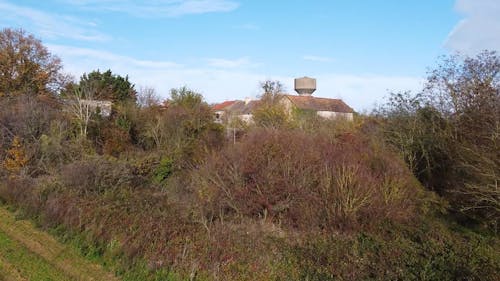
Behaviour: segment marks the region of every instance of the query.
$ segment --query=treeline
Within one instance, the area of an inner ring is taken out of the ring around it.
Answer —
[[[469,63],[478,63],[481,88],[473,88],[468,82],[475,72],[459,72],[442,85],[439,74],[450,73],[438,67],[424,92],[416,96],[396,94],[389,104],[370,116],[356,116],[354,122],[323,119],[308,113],[287,115],[277,102],[281,86],[278,82],[263,82],[264,95],[253,126],[233,121],[229,126],[238,128],[237,138],[227,136],[225,127],[214,122],[213,112],[201,95],[186,88],[172,89],[168,100],[162,103],[151,88],[136,89],[130,79],[110,72],[92,71],[74,82],[61,72],[61,63],[37,39],[18,30],[3,29],[0,33],[0,199],[64,239],[79,246],[83,253],[112,266],[124,280],[433,280],[495,280],[500,269],[499,248],[496,226],[498,219],[498,192],[494,185],[498,178],[498,104],[498,76],[481,72],[491,61],[499,63],[495,53],[488,53],[463,61],[453,57],[450,70]],[[452,82],[465,84],[449,95],[441,86]],[[485,106],[490,110],[487,118],[472,109]],[[113,102],[108,115],[106,105],[89,103],[96,100]],[[464,89],[472,89],[462,101],[456,93]],[[452,104],[465,104],[461,107],[444,107],[447,97]],[[481,127],[467,120],[484,117]],[[468,98],[480,95],[481,101]]]
[[[392,94],[388,104],[378,110],[378,116],[382,117],[385,138],[400,151],[409,167],[422,184],[430,190],[435,191],[449,202],[452,211],[473,223],[483,223],[497,233],[500,216],[500,191],[499,186],[500,172],[500,57],[494,52],[484,51],[475,57],[462,58],[457,55],[444,58],[439,66],[431,72],[422,92],[413,94],[408,92]]]

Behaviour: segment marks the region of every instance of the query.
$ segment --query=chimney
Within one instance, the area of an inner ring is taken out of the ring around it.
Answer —
[[[316,79],[307,77],[303,77],[301,78],[297,78],[294,80],[295,90],[300,96],[311,96],[312,94],[316,89]]]

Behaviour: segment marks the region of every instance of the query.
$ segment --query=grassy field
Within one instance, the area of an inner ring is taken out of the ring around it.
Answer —
[[[118,280],[114,275],[106,271],[97,264],[93,264],[81,256],[73,249],[61,244],[48,234],[38,230],[28,221],[20,220],[16,220],[13,214],[0,205],[0,281],[5,280],[28,280],[32,281],[41,280],[45,281],[52,280]]]

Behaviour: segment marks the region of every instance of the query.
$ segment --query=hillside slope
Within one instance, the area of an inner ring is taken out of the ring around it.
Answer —
[[[106,271],[98,265],[89,262],[79,255],[76,251],[61,244],[48,234],[35,229],[30,222],[22,220],[16,220],[11,212],[0,206],[0,280],[109,280],[118,280],[114,275]]]

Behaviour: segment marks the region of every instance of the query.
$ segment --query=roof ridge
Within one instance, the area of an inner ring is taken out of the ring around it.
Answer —
[[[304,96],[296,95],[295,95],[288,94],[284,96],[287,96],[303,98],[307,98],[322,99],[331,100],[335,100],[344,101],[340,98],[330,98],[322,97],[308,96]]]

